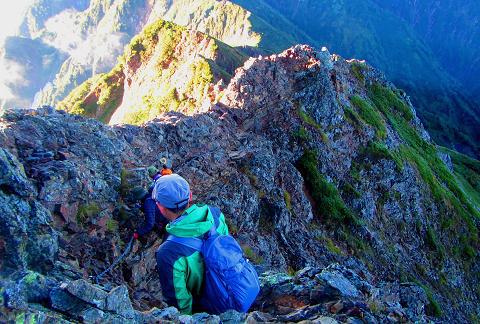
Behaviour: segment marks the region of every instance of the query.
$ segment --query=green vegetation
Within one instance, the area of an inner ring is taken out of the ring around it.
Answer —
[[[144,83],[145,92],[129,98],[125,103],[129,107],[121,106],[126,111],[121,120],[114,121],[138,125],[146,122],[165,112],[181,110],[190,113],[207,99],[213,101],[218,98],[210,97],[209,90],[213,83],[221,78],[227,83],[234,70],[246,60],[247,56],[237,49],[232,48],[225,44],[200,33],[196,34],[170,22],[160,20],[148,26],[139,34],[133,38],[130,44],[126,46],[125,52],[118,60],[118,64],[111,72],[93,77],[75,89],[58,107],[74,113],[99,119],[104,122],[109,122],[115,111],[123,103],[125,75],[123,71],[128,71],[129,78],[128,82],[135,82],[135,73],[140,67],[154,64],[155,70],[151,75],[145,76]],[[190,68],[190,73],[185,73],[186,68]]]
[[[260,47],[272,37],[270,34],[261,32],[259,21],[268,21],[271,29],[277,30],[278,35],[291,34],[298,28],[307,35],[296,34],[301,40],[289,44],[306,43],[319,47],[325,45],[337,53],[341,53],[345,57],[363,57],[372,65],[385,72],[388,78],[406,90],[416,107],[419,115],[436,142],[449,146],[453,143],[470,154],[479,156],[480,148],[479,140],[475,141],[480,119],[475,109],[475,100],[465,99],[466,92],[460,94],[451,81],[451,77],[442,68],[437,56],[430,54],[439,50],[440,46],[429,47],[425,43],[401,16],[402,14],[394,10],[379,10],[379,6],[384,8],[395,6],[389,1],[359,1],[353,2],[331,1],[316,2],[314,6],[308,1],[303,2],[295,1],[269,1],[269,8],[259,5],[257,0],[240,0],[239,4],[252,12],[252,29],[263,34]],[[352,75],[362,83],[365,76],[361,62],[352,62],[351,67]],[[273,7],[277,16],[289,18],[289,23],[295,26],[284,29],[285,23],[279,18],[271,19]],[[464,42],[464,49],[471,53],[472,46]],[[465,57],[460,54],[459,59],[464,61]],[[449,19],[438,19],[438,23]],[[412,8],[403,11],[408,14]],[[456,67],[454,71],[462,71]],[[421,24],[416,25],[422,30]],[[451,10],[445,6],[444,10]],[[474,81],[467,84],[476,84]]]
[[[385,144],[378,142],[370,142],[367,147],[363,149],[360,153],[362,159],[368,158],[371,162],[375,162],[379,161],[383,159],[392,160],[395,162],[396,167],[399,171],[403,169],[403,162],[399,154],[391,151],[387,148]]]
[[[302,126],[296,131],[295,132],[294,131],[292,135],[302,141],[308,141],[310,138],[308,131]]]
[[[290,193],[286,190],[284,190],[284,199],[286,207],[290,212],[292,211],[291,198],[291,197]]]
[[[347,195],[354,198],[360,198],[361,196],[360,192],[357,191],[353,186],[353,185],[347,182],[342,185],[342,191]]]
[[[378,84],[374,84],[370,89],[369,96],[373,103],[383,114],[399,135],[405,144],[400,146],[397,154],[402,157],[403,161],[407,161],[416,167],[420,176],[428,187],[433,197],[441,207],[441,228],[450,230],[453,236],[458,236],[458,232],[463,232],[466,226],[468,233],[455,253],[458,257],[471,258],[472,253],[478,245],[478,230],[474,222],[473,217],[480,218],[480,213],[473,203],[475,195],[468,194],[468,190],[476,192],[472,183],[476,185],[476,175],[471,176],[477,171],[468,172],[480,166],[473,160],[460,155],[454,155],[457,162],[455,176],[450,173],[445,164],[439,157],[437,147],[422,139],[414,127],[409,122],[411,116],[406,114],[401,102],[394,92]],[[445,252],[431,229],[427,229],[426,242],[442,259]],[[465,181],[457,181],[461,178]],[[470,178],[469,182],[466,177]]]
[[[428,185],[434,197],[437,201],[442,202],[452,206],[458,213],[466,218],[470,215],[475,215],[480,218],[479,213],[471,204],[453,176],[439,157],[435,146],[423,140],[413,126],[408,123],[409,116],[403,112],[397,115],[397,111],[404,111],[398,107],[406,105],[400,101],[392,91],[383,87],[376,83],[370,90],[370,98],[378,109],[384,114],[406,144],[400,147],[400,155],[406,160],[414,164],[417,168],[422,178]]]
[[[343,107],[344,111],[344,115],[347,121],[349,121],[355,128],[355,129],[359,130],[363,128],[363,123],[360,117],[357,112],[350,108],[345,106]]]
[[[379,112],[371,106],[368,102],[356,95],[351,98],[351,101],[357,109],[359,113],[360,118],[375,129],[377,137],[381,139],[386,138],[387,133],[386,131],[385,122]]]
[[[112,219],[108,219],[106,223],[106,228],[108,232],[115,233],[118,231],[118,226],[119,226],[117,221]]]
[[[22,281],[26,284],[29,285],[33,284],[38,279],[40,275],[37,273],[30,271],[29,271],[27,275],[23,277]]]
[[[213,74],[211,70],[210,66],[206,60],[201,60],[194,63],[190,66],[192,78],[189,81],[187,88],[189,92],[195,91],[193,89],[198,89],[203,92],[205,86],[209,85],[213,80]]]
[[[25,324],[26,322],[26,316],[25,312],[22,312],[17,315],[16,314],[15,323],[18,324]]]
[[[440,317],[442,316],[442,312],[441,307],[437,300],[435,298],[432,292],[427,286],[423,285],[421,285],[424,290],[425,290],[429,304],[426,308],[426,314],[432,316],[436,317]]]
[[[151,120],[156,116],[162,113],[170,111],[176,111],[181,103],[178,97],[176,88],[172,88],[162,97],[155,97],[152,90],[146,95],[142,96],[142,104],[140,109],[130,112],[124,116],[124,122],[126,123],[135,125],[139,125]]]
[[[298,103],[297,104],[297,111],[300,118],[303,122],[317,130],[319,133],[323,142],[326,143],[328,142],[328,138],[324,132],[323,131],[320,125],[310,116],[302,109]]]
[[[131,186],[128,181],[128,179],[130,175],[129,171],[123,168],[122,169],[120,173],[120,185],[119,192],[122,197],[125,197],[128,193],[131,188]]]
[[[439,242],[434,231],[433,232],[432,228],[428,227],[426,233],[425,241],[429,248],[433,251],[434,251],[437,258],[433,261],[437,261],[440,263],[444,260],[445,256],[445,249],[443,245]]]
[[[304,111],[300,108],[298,110],[298,114],[302,121],[307,124],[318,130],[321,130],[321,126],[318,124],[317,124],[315,120]]]
[[[353,74],[358,81],[363,85],[365,84],[365,77],[363,73],[367,68],[366,64],[356,61],[355,61],[351,63],[351,69]]]
[[[287,268],[287,273],[290,277],[294,277],[297,271],[294,267],[289,265]]]
[[[467,195],[473,204],[480,208],[480,161],[471,158],[455,151],[450,150],[446,148],[440,148],[441,151],[450,155],[453,165],[454,169],[454,173],[458,182],[462,189]]]
[[[316,238],[321,242],[324,243],[325,246],[328,251],[334,254],[341,255],[343,254],[342,250],[335,244],[331,238],[327,237],[320,237]]]
[[[80,224],[84,224],[92,217],[97,215],[101,211],[99,206],[95,203],[91,203],[80,206],[77,212],[76,218],[78,223]]]
[[[382,302],[377,300],[369,299],[367,305],[368,303],[368,307],[372,313],[377,314],[379,314],[385,311],[385,307],[382,303]]]
[[[91,78],[72,91],[64,100],[59,103],[57,107],[72,113],[99,119],[101,121],[106,123],[109,121],[115,110],[120,105],[123,95],[123,84],[124,80],[123,65],[119,64],[108,73],[98,75]]]
[[[252,248],[247,245],[241,245],[245,257],[251,261],[256,264],[260,264],[264,261],[262,257],[257,255],[252,249]]]
[[[133,38],[127,48],[123,58],[121,58],[121,62],[129,62],[133,60],[143,62],[147,61],[151,56],[157,44],[161,41],[162,47],[162,51],[160,57],[160,61],[162,62],[171,56],[175,47],[179,42],[182,32],[186,30],[185,28],[164,20],[157,20],[156,22],[149,25],[139,34]]]
[[[306,185],[314,201],[314,209],[317,215],[321,215],[326,222],[329,223],[334,224],[338,222],[345,224],[358,224],[359,220],[354,215],[346,206],[335,186],[327,181],[319,171],[317,165],[317,153],[314,151],[306,150],[302,156],[297,162],[297,167],[302,175],[306,183]]]
[[[370,97],[373,102],[378,109],[391,121],[390,115],[394,114],[401,117],[408,122],[413,119],[413,114],[409,106],[404,102],[391,90],[376,83],[370,87]]]

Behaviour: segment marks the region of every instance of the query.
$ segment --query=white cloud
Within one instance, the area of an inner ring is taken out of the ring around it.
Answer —
[[[43,40],[50,45],[70,54],[71,54],[86,40],[82,37],[78,19],[79,15],[78,11],[72,9],[68,9],[48,19],[45,23],[45,28],[48,32],[47,36],[43,37]]]
[[[114,33],[110,32],[107,33],[97,32],[87,35],[82,35],[80,31],[80,17],[79,12],[73,9],[68,9],[51,18],[46,22],[45,26],[49,34],[48,38],[43,38],[48,44],[70,54],[74,61],[83,66],[92,68],[94,73],[104,72],[110,69],[116,63],[116,59],[123,51],[124,45],[128,39],[127,34],[118,32]]]
[[[25,71],[23,67],[17,63],[8,59],[2,58],[0,61],[0,98],[5,100],[14,98],[14,95],[12,91],[12,87],[18,84],[22,83],[26,85],[29,83],[24,77]]]
[[[20,24],[25,15],[25,12],[30,4],[33,3],[33,0],[25,0],[5,1],[5,0],[0,2],[0,43],[2,43],[5,37],[15,35]]]

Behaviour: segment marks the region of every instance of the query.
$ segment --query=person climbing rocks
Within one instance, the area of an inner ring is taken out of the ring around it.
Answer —
[[[152,180],[152,183],[149,187],[148,191],[140,187],[134,188],[134,199],[141,202],[141,209],[145,215],[145,220],[141,226],[136,229],[133,235],[134,240],[146,235],[156,228],[158,233],[163,233],[168,221],[162,214],[152,198],[152,193],[156,181],[163,176],[172,174],[172,169],[163,164],[162,170],[158,170],[155,166],[149,166],[147,169],[149,175]]]
[[[224,214],[218,208],[203,204],[195,204],[191,205],[192,195],[188,182],[177,174],[162,176],[156,181],[152,196],[161,212],[169,222],[166,228],[168,238],[161,244],[156,253],[157,268],[164,298],[169,305],[178,308],[181,313],[186,314],[205,311],[212,314],[219,314],[229,309],[246,312],[255,299],[259,291],[258,277],[252,266],[243,257],[243,253],[239,245],[229,233]],[[219,279],[212,274],[222,273],[222,284],[218,285]],[[228,271],[220,270],[211,264],[224,266]],[[225,282],[231,283],[231,287],[226,287]],[[230,275],[223,276],[226,272]]]
[[[168,166],[166,160],[165,161],[164,159],[165,163],[163,163],[162,168],[163,169],[159,170],[153,165],[149,166],[147,169],[150,178],[152,178],[153,182],[151,186],[152,188],[156,180],[162,176],[167,175],[171,175],[173,172],[173,168],[170,166]]]
[[[177,307],[181,313],[190,314],[199,307],[199,303],[204,273],[204,265],[200,253],[194,249],[168,240],[159,247],[156,253],[157,266],[163,295],[169,305]],[[213,216],[208,206],[195,204],[190,206],[192,196],[188,182],[177,174],[161,177],[156,183],[152,194],[162,214],[171,222],[166,228],[167,234],[184,237],[199,237],[208,232],[214,223]],[[222,213],[217,231],[223,234],[228,234],[228,228]]]

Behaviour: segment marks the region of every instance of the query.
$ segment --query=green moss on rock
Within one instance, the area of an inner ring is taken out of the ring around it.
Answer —
[[[351,98],[351,103],[355,106],[358,111],[360,118],[375,129],[377,137],[381,139],[385,139],[387,134],[386,129],[385,122],[380,113],[370,105],[367,101],[356,95]]]
[[[315,151],[307,150],[297,162],[297,166],[315,203],[314,207],[317,215],[321,215],[324,220],[328,223],[334,223],[339,222],[345,224],[358,224],[359,222],[352,212],[348,209],[335,186],[327,181],[325,177],[319,172],[317,165],[317,154]]]
[[[77,212],[76,218],[78,223],[80,224],[84,224],[92,217],[99,214],[101,210],[99,206],[95,203],[91,203],[80,206]]]

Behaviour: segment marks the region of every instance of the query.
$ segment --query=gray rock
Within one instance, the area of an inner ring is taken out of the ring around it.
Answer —
[[[240,313],[236,311],[232,310],[230,310],[226,312],[219,315],[221,323],[229,324],[238,323],[244,322],[246,318],[246,314],[244,313]]]
[[[9,151],[5,149],[0,147],[0,187],[2,191],[7,194],[14,194],[18,195],[23,198],[30,197],[35,195],[36,191],[32,184],[27,179],[23,165],[18,161],[16,157],[12,155]]]
[[[105,310],[108,311],[113,312],[122,316],[126,318],[132,318],[133,316],[134,310],[128,294],[128,290],[126,286],[122,285],[113,289],[106,297]]]
[[[142,214],[127,200],[129,186],[148,183],[143,169],[165,155],[172,160],[174,169],[191,183],[195,201],[220,207],[228,221],[231,232],[238,240],[259,270],[273,270],[262,277],[262,292],[253,309],[277,316],[297,316],[300,308],[339,302],[345,312],[338,314],[338,320],[346,322],[361,312],[381,322],[386,321],[390,313],[371,314],[355,302],[365,303],[364,297],[370,295],[384,307],[392,309],[392,318],[422,318],[416,305],[405,296],[405,310],[401,305],[399,277],[415,276],[417,280],[434,279],[440,265],[455,298],[444,294],[440,300],[447,320],[466,321],[477,305],[478,260],[474,259],[469,272],[447,248],[445,258],[427,258],[433,253],[424,241],[429,228],[439,233],[437,242],[444,246],[459,246],[458,232],[467,233],[472,224],[453,214],[451,207],[434,198],[415,161],[405,160],[402,167],[397,167],[392,157],[367,153],[366,148],[372,141],[381,142],[392,153],[407,145],[390,121],[386,123],[386,138],[379,138],[371,125],[346,119],[347,109],[359,110],[349,101],[353,95],[360,95],[368,101],[369,85],[378,84],[398,93],[397,89],[370,66],[364,72],[365,82],[357,82],[351,73],[351,64],[338,56],[321,53],[307,46],[296,46],[278,55],[251,59],[237,72],[224,92],[221,101],[205,113],[188,116],[178,113],[167,113],[142,126],[107,126],[92,120],[44,109],[39,111],[7,111],[1,119],[0,188],[0,250],[6,256],[0,260],[2,275],[30,269],[61,280],[100,273],[121,253],[132,232],[142,220]],[[159,280],[155,273],[155,249],[162,240],[153,232],[146,242],[137,242],[132,255],[103,279],[105,286],[113,287],[128,283],[134,309],[145,309],[163,302]],[[300,174],[295,165],[306,149],[318,151],[317,167],[325,179],[335,187],[344,203],[363,222],[360,226],[340,224],[328,219],[312,200],[307,187],[308,174]],[[114,312],[130,312],[125,289],[118,290],[109,307],[116,310],[107,311],[106,291],[97,301],[93,287],[84,287],[85,291],[71,289],[89,308],[101,308],[102,312],[89,309],[84,318],[101,320],[125,318]],[[417,117],[408,125],[434,148]],[[443,230],[442,220],[455,219],[457,231]],[[307,266],[311,267],[293,277],[278,273],[299,270]],[[398,97],[414,113],[413,107],[403,95]],[[126,301],[126,310],[120,307],[118,300]],[[20,299],[15,307],[26,307]],[[463,309],[454,309],[460,300]],[[326,267],[334,262],[342,267]],[[120,217],[126,209],[129,217]],[[62,309],[60,297],[55,302]],[[312,318],[327,314],[311,314]]]
[[[89,305],[84,301],[69,293],[63,289],[59,288],[53,288],[50,293],[50,297],[52,308],[71,315],[72,316],[76,316],[89,307]]]
[[[67,284],[66,289],[69,293],[78,298],[100,309],[106,310],[108,293],[94,286],[83,279],[78,280],[74,281]],[[118,299],[115,293],[110,300],[111,307],[117,306]],[[121,293],[124,291],[120,290],[117,292]]]
[[[350,281],[343,276],[339,271],[335,270],[331,271],[332,270],[324,270],[319,274],[318,273],[317,278],[324,280],[331,286],[339,290],[341,295],[347,297],[357,298],[361,296],[361,294]]]
[[[2,272],[11,269],[19,270],[29,268],[43,273],[52,269],[58,248],[57,234],[50,225],[52,220],[49,212],[38,202],[29,198],[36,192],[24,173],[23,167],[14,156],[4,149],[0,149],[0,167],[2,171],[0,178],[0,235],[6,254],[0,262]]]

